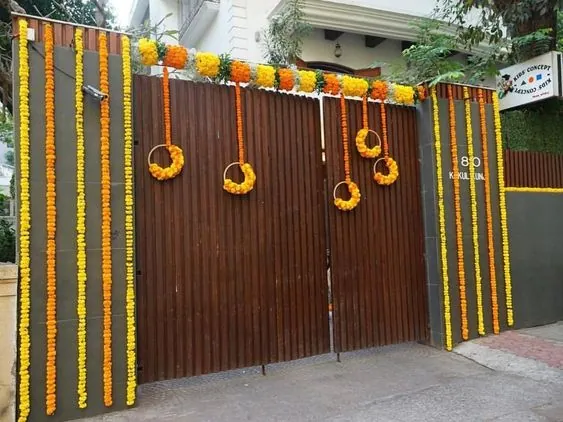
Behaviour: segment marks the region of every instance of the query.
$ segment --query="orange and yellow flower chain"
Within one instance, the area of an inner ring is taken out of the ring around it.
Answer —
[[[45,139],[46,161],[46,214],[47,236],[46,259],[46,279],[47,291],[46,314],[47,356],[46,361],[46,415],[54,415],[56,408],[56,342],[57,334],[56,311],[56,220],[57,216],[56,207],[56,183],[55,168],[56,158],[55,135],[55,91],[54,68],[54,49],[53,30],[51,24],[45,24],[44,28],[45,54],[45,118],[46,130]]]
[[[107,408],[113,404],[112,395],[112,296],[111,292],[112,288],[111,211],[110,143],[110,121],[109,98],[105,98],[100,104],[101,148],[101,191],[102,227],[102,279],[103,301],[103,387],[104,403]],[[106,34],[101,32],[99,36],[100,84],[100,90],[107,95],[109,94],[108,55]]]
[[[489,262],[489,269],[491,296],[491,300],[493,324],[493,331],[496,335],[500,332],[497,287],[495,258],[494,235],[491,197],[490,174],[489,165],[488,142],[488,136],[486,124],[486,119],[484,95],[483,90],[479,88],[478,96],[480,119],[480,126],[482,145],[482,156],[484,169],[485,187],[485,201],[487,229],[487,235]]]
[[[460,186],[458,177],[453,178],[454,197],[456,238],[458,264],[458,278],[460,298],[461,320],[462,338],[466,341],[469,337],[467,311],[466,280],[465,274],[464,257],[461,207],[460,200]],[[451,156],[452,168],[453,174],[457,176],[459,172],[455,112],[452,87],[448,84],[448,95],[450,126]]]
[[[163,78],[162,82],[163,86],[163,99],[164,115],[165,143],[167,147],[171,147],[171,120],[170,97],[170,93],[169,72],[166,66],[163,70]]]
[[[242,114],[241,95],[240,84],[237,82],[235,85],[235,92],[236,114],[237,142],[238,144],[238,154],[239,162],[240,166],[243,166],[245,162],[244,159],[244,147],[243,124]]]
[[[493,104],[497,160],[497,164],[499,191],[499,198],[502,242],[503,252],[504,273],[505,283],[505,290],[507,314],[507,322],[508,326],[512,326],[514,322],[512,296],[512,289],[509,246],[508,229],[506,203],[506,193],[504,178],[504,165],[501,126],[499,102],[498,96],[495,92],[493,95]]]
[[[136,358],[135,293],[134,284],[135,280],[134,265],[134,202],[133,169],[133,138],[132,115],[132,87],[130,41],[128,37],[123,35],[121,39],[122,45],[123,99],[124,121],[124,171],[125,193],[125,237],[126,259],[126,312],[127,332],[126,336],[127,360],[127,372],[126,403],[129,407],[135,403],[136,393]]]
[[[385,105],[382,101],[382,103],[380,103],[380,112],[382,128],[382,135],[383,151],[384,157],[386,160],[389,156],[388,132],[387,127],[387,117],[386,112]]]
[[[351,181],[349,154],[348,126],[347,120],[346,103],[344,94],[340,94],[341,119],[342,138],[344,155],[343,157],[344,163],[344,167],[345,179],[346,183],[350,183]]]
[[[477,304],[478,332],[481,335],[485,335],[482,286],[482,280],[480,262],[479,233],[478,212],[476,192],[475,173],[475,168],[472,164],[474,160],[474,150],[473,133],[471,113],[471,101],[468,88],[464,86],[463,91],[464,95],[465,117],[469,162],[469,186],[470,184],[472,238],[474,257],[475,284]],[[483,141],[486,142],[486,137]]]
[[[30,228],[31,221],[30,210],[30,191],[29,187],[30,179],[30,146],[29,127],[30,119],[29,96],[29,58],[27,34],[28,25],[26,19],[20,19],[18,23],[19,28],[18,49],[19,66],[18,70],[19,86],[19,117],[20,183],[19,247],[20,292],[19,303],[20,307],[19,318],[19,413],[18,422],[26,422],[30,412],[30,351],[31,341],[29,332],[30,318]]]
[[[369,129],[368,114],[368,103],[367,96],[363,95],[362,106],[362,124],[363,129]]]
[[[448,273],[447,240],[445,214],[444,193],[442,160],[442,151],[439,116],[439,105],[435,87],[433,87],[431,92],[433,112],[434,142],[436,167],[437,191],[437,195],[439,223],[440,247],[443,299],[445,338],[445,345],[447,350],[451,351],[453,347],[451,317],[451,307],[449,279]]]

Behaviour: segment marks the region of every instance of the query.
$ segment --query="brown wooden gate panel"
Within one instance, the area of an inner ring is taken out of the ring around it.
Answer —
[[[183,149],[186,161],[182,174],[173,180],[158,183],[147,171],[147,154],[154,145],[163,143],[161,79],[136,75],[135,81],[137,250],[138,286],[138,339],[140,378],[142,382],[196,375],[293,359],[324,353],[329,350],[329,332],[327,314],[326,248],[319,105],[318,100],[253,90],[243,90],[243,102],[247,156],[257,175],[257,186],[248,196],[236,197],[222,190],[223,168],[237,158],[237,150],[233,87],[171,80],[172,141]],[[166,163],[166,155],[160,151],[154,154],[157,162]]]
[[[340,212],[332,203],[332,188],[344,178],[343,151],[340,124],[340,107],[338,99],[324,99],[324,112],[328,183],[330,193],[329,221],[335,352],[339,352],[410,341],[427,339],[427,310],[420,189],[416,112],[414,108],[386,106],[389,134],[390,154],[399,164],[400,178],[390,187],[379,186],[373,180],[371,171],[374,161],[361,158],[355,147],[355,134],[361,127],[361,101],[347,101],[349,116],[351,169],[353,181],[359,184],[362,196],[360,204],[351,212]],[[369,103],[369,126],[381,134],[380,105]],[[375,139],[369,139],[370,146]]]
[[[524,187],[547,188],[559,188],[563,187],[563,155],[540,152],[504,150],[504,156],[505,182],[507,187]]]

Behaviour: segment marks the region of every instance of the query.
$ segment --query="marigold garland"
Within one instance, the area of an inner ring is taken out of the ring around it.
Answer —
[[[458,271],[460,299],[462,338],[466,341],[469,337],[467,311],[466,283],[464,257],[462,220],[462,216],[460,200],[460,186],[458,177],[453,177],[454,197],[455,216],[456,236],[456,240],[458,264]],[[449,120],[450,128],[451,154],[452,169],[454,175],[459,174],[458,154],[457,145],[455,110],[452,87],[448,85]]]
[[[315,90],[317,82],[317,76],[314,71],[298,70],[299,78],[299,89],[304,92],[309,93],[313,92]]]
[[[84,54],[83,31],[80,27],[75,30],[74,44],[76,53],[75,58],[75,96],[76,112],[75,119],[77,156],[76,154],[77,172],[77,221],[76,225],[77,239],[77,311],[78,327],[77,331],[78,357],[78,382],[77,391],[79,408],[83,409],[87,407],[87,391],[86,346],[87,342],[86,331],[86,283],[87,279],[86,240],[86,205],[85,182],[85,149],[84,126],[84,107],[82,87],[84,83],[84,67],[83,58]]]
[[[419,102],[420,102],[424,101],[427,97],[426,89],[424,86],[420,85],[416,87],[417,93],[417,98]]]
[[[160,181],[164,181],[176,177],[182,171],[184,164],[184,158],[182,149],[171,142],[171,110],[170,103],[169,80],[169,73],[166,66],[163,71],[162,85],[163,89],[163,108],[164,120],[165,144],[157,145],[149,154],[148,161],[149,171],[153,177]],[[164,146],[168,152],[172,163],[167,167],[162,167],[155,163],[150,162],[152,152],[156,149],[163,146]]]
[[[486,210],[487,232],[488,253],[489,261],[489,271],[491,295],[491,300],[493,324],[493,332],[497,335],[500,331],[498,301],[495,256],[494,236],[493,223],[491,193],[490,178],[488,145],[488,136],[486,123],[485,103],[483,89],[478,89],[478,96],[480,119],[480,125],[482,148],[482,156],[484,169],[485,185],[485,202]]]
[[[245,162],[244,140],[243,127],[242,110],[240,84],[235,84],[235,104],[236,112],[237,134],[238,152],[239,160],[238,164],[244,176],[244,181],[239,184],[226,177],[229,167],[238,163],[233,163],[226,168],[224,174],[224,182],[223,186],[224,190],[232,194],[239,195],[243,195],[249,193],[254,187],[256,180],[256,176],[251,165]]]
[[[368,90],[368,82],[364,79],[349,76],[345,74],[342,78],[341,82],[342,92],[345,96],[356,97],[361,97],[365,96]]]
[[[126,312],[127,332],[126,336],[127,344],[127,371],[126,404],[131,407],[135,402],[136,396],[136,338],[135,315],[135,293],[134,284],[135,280],[134,263],[134,192],[133,169],[133,137],[132,114],[132,86],[130,40],[123,34],[121,38],[122,48],[123,98],[124,152],[125,211],[125,243],[126,259],[125,263],[126,271]]]
[[[389,156],[388,134],[387,123],[387,118],[385,106],[385,102],[380,104],[380,110],[382,127],[383,149],[384,157],[378,160],[374,164],[374,180],[377,184],[388,186],[394,183],[399,178],[399,171],[397,162]],[[383,161],[389,173],[386,175],[380,172],[376,171],[376,167],[379,161]]]
[[[507,325],[511,327],[514,323],[512,295],[512,286],[510,268],[510,259],[509,246],[506,201],[504,175],[504,168],[502,142],[501,123],[500,116],[499,101],[497,93],[493,94],[493,103],[495,130],[498,178],[499,188],[499,197],[501,225],[503,253],[505,288],[507,315]]]
[[[139,40],[139,51],[141,58],[141,62],[146,66],[152,66],[158,64],[159,56],[157,46],[157,42],[153,40],[143,38]]]
[[[200,75],[205,77],[214,78],[218,75],[219,71],[220,61],[219,57],[216,54],[203,52],[197,52],[196,55],[196,68]]]
[[[185,67],[188,57],[188,53],[187,49],[183,46],[179,45],[166,45],[166,51],[165,56],[163,60],[163,65],[166,66],[178,69],[182,69]]]
[[[517,192],[540,193],[549,193],[554,194],[563,193],[563,188],[546,188],[524,187],[505,187],[505,192]]]
[[[46,163],[46,232],[47,236],[46,255],[46,285],[47,289],[46,312],[47,357],[46,362],[46,415],[54,415],[56,408],[56,342],[57,334],[56,311],[56,219],[57,215],[56,206],[56,176],[55,172],[56,158],[55,133],[55,88],[54,65],[54,49],[53,30],[51,24],[44,24],[45,59],[45,137]]]
[[[256,68],[256,76],[255,81],[258,86],[266,88],[273,88],[276,80],[276,70],[274,67],[267,65],[258,65]]]
[[[482,282],[480,262],[479,234],[478,215],[475,175],[475,167],[472,165],[475,154],[474,153],[473,132],[471,114],[471,102],[468,88],[464,86],[463,90],[464,94],[465,116],[466,130],[468,146],[469,166],[469,178],[471,205],[472,239],[473,244],[475,275],[475,282],[477,303],[478,331],[479,335],[485,335],[483,307]]]
[[[396,85],[394,87],[394,94],[395,100],[397,104],[407,105],[410,106],[414,104],[414,88],[410,86]]]
[[[19,19],[18,24],[19,29],[18,46],[19,66],[18,70],[19,86],[19,146],[20,164],[19,168],[20,176],[19,252],[20,291],[19,298],[20,311],[19,316],[19,401],[19,422],[26,422],[30,412],[30,350],[31,342],[29,330],[30,320],[30,231],[31,224],[30,207],[30,146],[29,127],[30,119],[29,96],[29,58],[27,34],[28,24],[25,19]]]
[[[246,83],[250,82],[251,76],[251,70],[249,64],[244,62],[237,61],[233,61],[231,65],[231,81],[235,83]]]
[[[324,82],[323,91],[324,93],[334,95],[338,95],[340,91],[340,83],[339,79],[337,75],[328,73],[324,75]]]
[[[283,68],[278,70],[279,82],[279,86],[277,87],[281,90],[290,91],[294,88],[295,84],[295,79],[294,72],[290,69],[283,69]]]
[[[439,115],[439,106],[435,86],[431,91],[433,110],[434,146],[435,151],[437,190],[437,196],[439,223],[440,247],[443,298],[444,314],[445,336],[445,345],[447,350],[451,351],[453,347],[451,317],[451,301],[449,292],[448,257],[445,211],[442,160],[442,150]]]
[[[363,96],[362,113],[362,117],[363,127],[358,132],[356,136],[356,146],[358,151],[362,157],[367,158],[374,158],[378,157],[381,153],[381,141],[378,134],[374,131],[370,131],[369,127],[368,116],[368,103],[367,96]],[[370,132],[375,134],[379,141],[379,145],[375,145],[373,148],[368,148],[366,142],[368,136]]]
[[[372,83],[371,92],[371,98],[375,100],[384,101],[387,99],[388,89],[388,84],[383,81],[377,80]]]
[[[113,386],[112,373],[112,257],[111,220],[111,185],[110,162],[110,120],[109,97],[100,103],[100,125],[101,181],[102,239],[102,279],[103,301],[103,384],[104,406],[109,407],[113,404],[112,391]],[[99,36],[100,90],[109,96],[109,84],[107,38],[105,33],[101,32]]]
[[[351,177],[349,151],[348,126],[348,121],[346,107],[346,101],[344,96],[342,93],[340,96],[341,122],[344,168],[345,180],[336,185],[333,192],[334,200],[334,205],[339,209],[343,211],[351,211],[360,203],[361,195],[358,185],[351,181]],[[340,184],[346,184],[350,195],[350,199],[346,200],[336,197],[336,190]]]

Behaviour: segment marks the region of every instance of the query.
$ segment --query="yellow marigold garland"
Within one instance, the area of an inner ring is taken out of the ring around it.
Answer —
[[[258,65],[256,69],[256,77],[255,81],[257,85],[266,88],[270,88],[274,87],[276,78],[276,70],[274,67],[267,65]]]
[[[394,87],[394,92],[395,100],[398,104],[409,105],[409,106],[414,104],[414,88],[410,86],[396,85]]]
[[[375,182],[381,185],[389,186],[397,180],[399,176],[399,171],[397,162],[389,156],[388,134],[387,123],[387,117],[384,103],[380,103],[380,110],[382,126],[383,148],[384,157],[375,162],[373,168],[374,175],[373,177]],[[380,172],[376,171],[376,167],[379,161],[383,161],[388,170],[387,176]]]
[[[19,303],[20,307],[19,324],[19,336],[20,340],[19,349],[19,422],[26,422],[30,412],[30,351],[31,341],[29,332],[30,320],[30,229],[31,222],[30,209],[30,168],[29,164],[30,158],[30,146],[29,127],[30,119],[29,96],[29,58],[27,34],[28,25],[26,19],[19,19],[18,24],[19,29],[18,46],[19,66],[18,70],[19,86],[19,123],[20,182],[19,249],[20,291]]]
[[[230,164],[225,170],[223,176],[224,182],[223,186],[224,190],[232,194],[239,195],[243,195],[249,193],[254,187],[256,180],[256,176],[251,165],[249,163],[245,163],[245,159],[243,125],[242,113],[241,94],[239,82],[235,84],[235,105],[236,111],[237,137],[239,162]],[[230,167],[237,164],[238,164],[244,176],[244,181],[241,183],[237,183],[225,176]]]
[[[133,169],[133,137],[132,114],[132,86],[130,40],[123,34],[121,38],[122,48],[123,95],[124,153],[125,210],[125,245],[126,259],[125,263],[126,271],[126,312],[127,332],[126,337],[127,343],[127,372],[126,403],[129,407],[135,403],[136,395],[136,338],[135,315],[135,291],[134,284],[135,280],[134,265],[134,192]]]
[[[367,80],[346,75],[342,77],[341,84],[342,92],[345,96],[358,97],[362,97],[366,95],[369,86]]]
[[[368,103],[367,96],[364,95],[363,99],[362,110],[362,115],[363,127],[358,132],[355,140],[357,149],[361,156],[365,158],[374,158],[378,157],[381,153],[381,141],[378,134],[376,132],[369,129],[368,114]],[[370,132],[376,135],[379,141],[379,145],[375,145],[375,146],[369,149],[366,143],[366,140]]]
[[[482,156],[484,169],[485,185],[485,200],[487,228],[488,255],[489,259],[489,271],[491,295],[491,299],[493,326],[493,331],[496,335],[500,332],[496,274],[495,255],[494,237],[490,179],[489,161],[488,146],[488,136],[486,122],[485,104],[483,90],[479,88],[478,94],[482,148]]]
[[[158,51],[157,46],[157,42],[153,40],[143,38],[139,40],[139,46],[138,44],[139,51],[141,58],[141,62],[146,66],[152,66],[157,64],[159,59]]]
[[[219,72],[220,60],[216,54],[203,52],[197,52],[196,55],[196,68],[200,75],[211,78],[215,78]]]
[[[308,93],[315,91],[317,81],[316,77],[316,73],[314,71],[300,70],[298,71],[299,77],[299,90]]]
[[[102,193],[101,198],[102,220],[102,279],[103,301],[103,384],[104,406],[109,407],[113,404],[112,393],[113,382],[112,377],[112,268],[111,221],[111,186],[110,163],[110,119],[109,98],[105,98],[100,104],[100,119],[101,135],[100,139],[101,155],[101,187]],[[106,34],[102,31],[99,36],[100,86],[102,92],[109,95],[108,55]]]
[[[466,130],[468,146],[469,166],[469,177],[471,205],[472,237],[474,257],[475,275],[475,282],[477,303],[478,331],[479,335],[485,335],[483,307],[482,282],[480,261],[478,213],[476,193],[475,172],[475,167],[473,166],[474,152],[473,134],[471,114],[471,102],[468,88],[464,86],[463,90],[464,94],[465,116]]]
[[[504,165],[502,143],[501,122],[498,96],[495,92],[493,95],[493,102],[495,129],[496,147],[498,169],[499,196],[503,254],[504,270],[507,317],[508,326],[512,326],[514,322],[512,296],[512,287],[510,267],[510,260],[506,203],[504,175]]]
[[[46,364],[46,415],[54,415],[56,408],[56,343],[57,333],[56,310],[56,177],[55,173],[56,157],[55,134],[55,89],[54,66],[54,49],[53,30],[51,24],[44,24],[45,59],[45,118],[46,180],[46,223],[47,227],[46,264],[46,285],[47,289],[46,314],[47,355]]]
[[[433,116],[434,138],[436,169],[437,187],[437,195],[439,223],[440,248],[443,298],[444,314],[445,336],[445,345],[447,350],[451,351],[453,347],[451,319],[451,303],[449,291],[448,261],[447,254],[448,253],[445,217],[444,191],[443,180],[442,157],[442,150],[440,130],[439,111],[439,106],[435,86],[431,91],[433,110]]]
[[[563,193],[563,188],[546,188],[526,187],[505,187],[505,192],[518,192],[539,193],[550,193],[554,194],[559,193]]]
[[[75,116],[77,154],[76,158],[77,166],[77,221],[76,225],[77,237],[77,309],[78,327],[77,331],[78,353],[78,406],[82,409],[87,407],[87,391],[86,346],[87,342],[86,331],[86,283],[87,279],[86,240],[86,205],[85,182],[85,149],[84,126],[84,107],[82,87],[84,82],[84,69],[83,58],[84,54],[83,31],[80,27],[75,30],[75,38],[74,42],[76,51],[75,60],[76,75],[75,86],[76,118]]]
[[[336,185],[333,192],[335,206],[342,211],[351,211],[360,203],[361,195],[358,185],[351,181],[351,176],[349,156],[349,147],[347,114],[345,97],[342,93],[340,96],[341,122],[344,168],[345,176],[345,180]],[[350,195],[350,199],[346,200],[336,197],[337,188],[342,184],[346,184]]]
[[[153,177],[160,181],[171,179],[181,173],[184,165],[184,158],[182,149],[171,142],[171,110],[170,103],[169,80],[169,73],[166,66],[163,71],[162,85],[163,89],[163,110],[164,118],[165,140],[165,144],[158,145],[150,151],[148,158],[149,171]],[[165,146],[170,156],[171,162],[169,166],[164,168],[155,163],[151,163],[151,155],[157,148]]]
[[[453,94],[451,85],[448,85],[449,120],[450,128],[451,154],[452,169],[454,176],[453,180],[454,194],[455,219],[456,233],[456,240],[458,264],[458,271],[460,299],[462,338],[466,341],[469,337],[467,311],[466,280],[464,258],[462,219],[460,199],[460,188],[459,179],[456,177],[459,173],[457,142],[455,112]]]

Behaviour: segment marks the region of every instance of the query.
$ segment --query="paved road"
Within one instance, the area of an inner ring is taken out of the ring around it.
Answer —
[[[531,421],[563,422],[563,370],[553,367],[548,377],[530,377],[525,373],[490,369],[468,358],[417,344],[406,344],[341,355],[342,363],[337,363],[333,354],[295,363],[269,366],[267,376],[262,376],[258,369],[144,385],[140,390],[138,407],[129,411],[111,414],[88,420],[92,422],[151,421],[338,421],[449,421],[504,421],[508,422]]]

